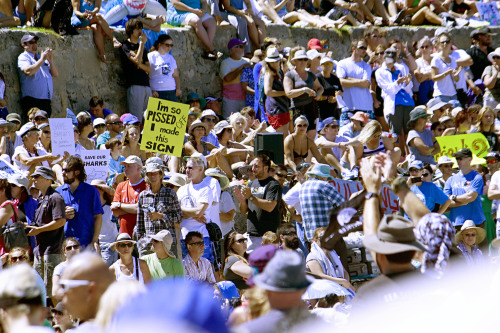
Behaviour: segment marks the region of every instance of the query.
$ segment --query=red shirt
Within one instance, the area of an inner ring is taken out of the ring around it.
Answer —
[[[138,201],[138,197],[140,193],[148,187],[145,181],[143,180],[139,183],[135,185],[131,185],[129,180],[128,180],[117,185],[113,201],[128,204],[136,204]],[[127,233],[132,236],[134,228],[136,224],[137,214],[127,214],[129,213],[121,215],[119,218],[120,228],[120,233]]]

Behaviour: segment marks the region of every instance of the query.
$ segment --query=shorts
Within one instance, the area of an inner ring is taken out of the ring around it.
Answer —
[[[407,134],[409,131],[408,122],[410,118],[410,112],[413,110],[414,106],[395,105],[395,109],[394,114],[389,114],[386,116],[386,120],[391,130],[391,132],[400,135],[401,131]]]
[[[307,119],[309,124],[308,125],[307,131],[314,130],[316,130],[316,121],[318,117],[318,113],[316,101],[314,100],[310,103],[302,106],[296,107],[293,110],[293,119],[294,123],[295,121],[298,117],[304,115]]]
[[[55,267],[62,262],[62,256],[58,254],[47,254],[45,255],[35,254],[34,262],[33,266],[43,280],[45,284],[48,297],[52,297],[52,282],[53,272]]]
[[[290,117],[290,113],[289,112],[285,112],[274,116],[268,115],[268,123],[276,130],[281,127],[289,123],[291,119]]]
[[[196,20],[198,17],[199,16],[193,13],[189,13],[184,19],[182,22],[182,25],[189,25],[192,20]],[[203,17],[201,19],[202,22],[204,22],[209,19],[213,17],[207,13],[205,13]]]

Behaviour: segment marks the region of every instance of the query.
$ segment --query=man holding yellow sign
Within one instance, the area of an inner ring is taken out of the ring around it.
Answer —
[[[148,107],[146,113],[142,141],[140,149],[158,153],[181,157],[189,109],[189,105],[155,98],[149,98]]]

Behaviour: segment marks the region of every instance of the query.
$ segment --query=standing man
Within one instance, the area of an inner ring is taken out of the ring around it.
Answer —
[[[491,63],[488,59],[488,54],[495,50],[491,47],[491,37],[492,35],[489,28],[485,27],[473,31],[470,36],[472,41],[472,46],[466,51],[472,59],[473,63],[470,67],[470,69],[473,75],[473,81],[481,79],[485,68],[491,65]]]
[[[142,119],[143,113],[147,108],[148,100],[152,95],[152,91],[150,87],[148,74],[151,72],[147,56],[147,50],[145,50],[145,45],[147,41],[146,35],[143,31],[143,24],[138,18],[134,18],[127,21],[125,28],[127,39],[122,45],[120,49],[120,54],[127,83],[127,99],[130,113],[134,115],[139,119]]]
[[[247,186],[242,188],[236,187],[234,192],[239,204],[240,212],[247,215],[247,230],[249,241],[247,252],[249,253],[262,244],[262,237],[266,231],[276,232],[277,228],[281,222],[280,208],[280,204],[282,197],[282,188],[278,181],[269,175],[269,170],[271,166],[271,161],[267,155],[259,155],[253,159],[251,164],[253,172],[256,178]]]
[[[367,46],[366,41],[359,39],[354,39],[351,44],[352,55],[348,58],[339,61],[337,65],[337,75],[344,90],[343,97],[345,103],[350,111],[361,111],[366,112],[370,119],[374,119],[373,106],[373,100],[370,92],[371,76],[372,71],[370,65],[363,60],[366,54]],[[340,125],[342,126],[348,123],[349,119],[348,112],[342,111],[340,118]]]
[[[63,294],[62,301],[68,312],[72,317],[79,319],[79,324],[77,328],[71,330],[72,333],[92,333],[101,331],[100,327],[93,322],[97,313],[99,302],[102,296],[107,289],[115,280],[114,274],[109,270],[107,265],[97,255],[88,253],[81,253],[72,258],[64,270],[61,280],[59,282],[64,292]]]
[[[40,109],[47,111],[49,118],[52,110],[51,105],[51,100],[53,96],[53,77],[58,77],[58,71],[53,61],[53,49],[47,48],[40,54],[37,53],[37,45],[38,37],[26,33],[22,38],[20,42],[25,51],[18,56],[18,67],[20,74],[21,92],[22,90],[21,106],[23,113],[23,117],[26,117],[27,112],[33,107],[37,107]]]
[[[450,221],[458,232],[466,220],[473,220],[476,225],[484,229],[484,224],[485,218],[482,207],[481,198],[483,192],[484,184],[482,176],[471,168],[472,154],[471,150],[467,148],[463,148],[453,154],[456,159],[459,168],[459,172],[448,179],[445,184],[444,191],[450,198],[452,202],[450,205]]]
[[[141,172],[143,164],[141,160],[138,156],[132,155],[119,164],[125,166],[124,173],[128,180],[120,183],[117,186],[111,208],[113,215],[119,217],[120,233],[127,233],[132,236],[137,221],[138,205],[138,200],[139,194],[147,188],[146,182],[144,180],[141,176]]]
[[[78,156],[70,156],[63,164],[62,172],[65,184],[57,188],[57,192],[63,196],[66,205],[65,209],[66,217],[68,221],[65,228],[65,237],[73,237],[78,240],[82,248],[89,246],[100,253],[99,244],[99,239],[102,223],[102,216],[104,212],[101,204],[100,195],[97,189],[93,186],[85,182],[87,178],[83,161]]]
[[[47,295],[52,295],[52,277],[54,268],[61,262],[61,249],[64,238],[64,226],[66,222],[65,209],[65,202],[61,195],[54,190],[51,186],[55,178],[54,172],[49,168],[42,166],[38,166],[32,175],[33,185],[40,193],[38,200],[38,204],[32,224],[26,227],[29,231],[28,236],[35,236],[36,240],[36,246],[34,249],[34,267],[43,279],[47,290]]]
[[[220,74],[223,80],[222,94],[223,98],[222,115],[224,119],[228,119],[231,114],[238,112],[246,105],[246,93],[241,86],[240,79],[241,74],[244,68],[250,66],[250,62],[247,58],[243,58],[245,42],[235,38],[228,41],[228,48],[230,51],[230,56],[221,62]]]
[[[337,207],[345,201],[344,197],[336,191],[335,186],[327,182],[334,179],[330,174],[330,167],[325,164],[315,164],[307,173],[309,179],[302,184],[299,195],[301,207],[303,224],[304,226],[306,239],[311,242],[313,238],[315,230],[320,227],[328,227],[329,223],[329,211]]]
[[[163,174],[163,170],[160,164],[154,163],[146,163],[146,171],[147,181],[150,187],[139,194],[138,201],[138,205],[140,208],[137,213],[137,236],[139,249],[142,255],[150,251],[151,240],[150,236],[154,235],[163,230],[168,230],[172,236],[172,251],[177,252],[177,242],[179,241],[176,236],[175,228],[180,228],[180,224],[182,220],[182,211],[176,193],[171,189],[162,184]],[[182,260],[181,253],[177,253],[177,257]]]
[[[205,175],[204,171],[207,165],[205,156],[189,157],[186,167],[187,184],[179,188],[177,194],[183,215],[183,219],[181,223],[181,230],[183,240],[189,232],[194,231],[200,232],[203,236],[204,246],[204,250],[203,257],[207,258],[210,262],[214,263],[214,256],[206,224],[210,222],[211,211],[211,207],[213,200],[213,192],[205,181],[204,183]],[[184,239],[180,244],[182,244],[183,257],[188,253]]]
[[[106,125],[107,129],[105,132],[98,136],[96,143],[97,149],[106,149],[105,144],[108,140],[112,138],[117,138],[119,141],[122,137],[121,132],[123,128],[123,124],[120,118],[117,114],[112,113],[107,116],[105,120]]]

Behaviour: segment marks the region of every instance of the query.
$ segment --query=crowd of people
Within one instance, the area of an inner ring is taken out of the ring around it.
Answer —
[[[387,42],[380,27],[367,27],[364,39],[352,40],[350,57],[334,60],[324,42],[314,38],[305,45],[284,49],[278,40],[267,38],[257,15],[247,11],[254,3],[230,3],[216,20],[203,11],[174,0],[159,21],[133,18],[126,22],[127,40],[120,45],[127,83],[129,112],[121,115],[107,109],[101,96],[91,97],[88,110],[79,112],[73,120],[75,154],[52,154],[51,123],[52,78],[59,74],[50,49],[38,53],[38,37],[26,33],[21,40],[24,51],[18,58],[22,96],[22,114],[8,113],[7,102],[0,123],[0,222],[3,231],[0,246],[4,271],[0,273],[1,324],[4,332],[30,332],[28,326],[48,326],[59,332],[109,332],[150,316],[151,329],[162,327],[163,321],[214,332],[283,332],[317,320],[344,322],[363,313],[366,298],[391,303],[391,293],[406,293],[394,286],[407,275],[446,280],[449,266],[490,263],[491,247],[499,246],[500,155],[498,142],[500,101],[498,85],[500,50],[492,48],[489,28],[473,30],[470,49],[457,49],[445,27],[411,44],[394,39]],[[143,29],[163,21],[194,25],[199,37],[206,36],[206,59],[219,57],[209,41],[216,25],[227,21],[249,30],[249,40],[235,38],[228,41],[229,57],[221,61],[222,96],[201,97],[192,91],[184,102],[190,106],[181,157],[154,153],[141,146],[144,116],[149,96],[176,102],[181,94],[179,71],[170,51],[176,41],[161,33],[148,53]],[[345,236],[363,229],[363,245],[378,265],[379,275],[363,285],[349,273]],[[89,181],[81,154],[86,150],[109,150],[108,176]],[[476,145],[458,147],[451,152],[439,145],[438,137],[480,133],[489,147],[478,153]],[[398,199],[399,213],[381,215],[384,183]],[[86,1],[76,15],[82,21],[97,22],[104,33],[110,29]],[[126,4],[116,4],[103,18],[116,22],[135,13]],[[255,142],[269,134],[278,139],[279,149],[261,153]],[[357,181],[361,190],[346,198],[335,181]],[[165,8],[151,0],[142,9],[150,14]],[[429,21],[434,13],[419,3],[412,20],[421,12]],[[157,315],[162,301],[174,309],[167,317]],[[203,303],[210,319],[192,314]],[[280,13],[286,1],[268,7]],[[275,18],[286,22],[291,16],[289,12]],[[311,15],[304,7],[297,15]],[[45,306],[51,309],[49,317],[42,311]]]

